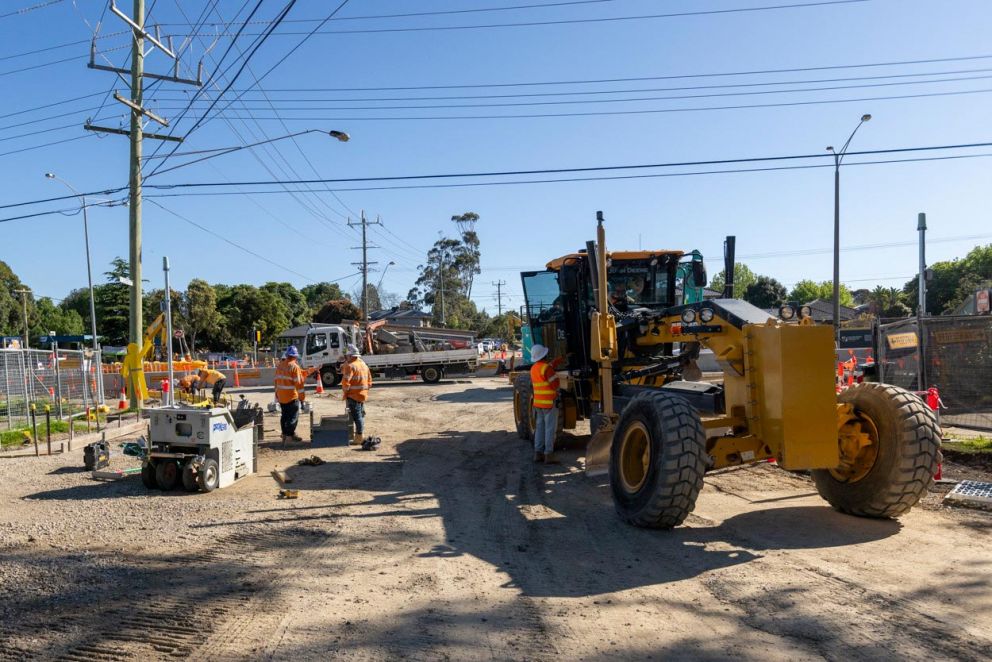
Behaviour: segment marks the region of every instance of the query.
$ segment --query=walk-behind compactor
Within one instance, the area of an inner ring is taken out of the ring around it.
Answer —
[[[546,270],[522,273],[528,320],[535,342],[549,347],[549,359],[560,359],[559,427],[573,430],[579,420],[589,419],[592,435],[586,451],[586,473],[608,474],[616,510],[629,524],[667,529],[681,524],[694,507],[706,471],[775,459],[785,470],[809,470],[820,495],[839,511],[865,517],[893,517],[907,512],[927,491],[940,459],[940,430],[934,415],[917,396],[895,386],[865,382],[836,393],[834,328],[813,323],[805,306],[785,305],[774,316],[744,301],[726,298],[693,302],[685,293],[707,284],[702,259],[687,260],[681,251],[607,252],[602,214],[598,213],[597,242],[588,241],[585,249],[548,262]],[[513,378],[515,424],[521,438],[533,438],[532,387],[527,366],[519,366]],[[723,379],[704,382],[696,361],[702,347],[712,350]],[[732,255],[724,273],[733,274]],[[680,271],[689,282],[677,282]]]
[[[147,410],[150,420],[149,437],[141,474],[144,485],[150,489],[172,490],[180,484],[189,492],[201,490],[205,492],[229,486],[239,479],[256,472],[256,441],[255,412],[249,409],[232,411],[225,408],[160,407]]]

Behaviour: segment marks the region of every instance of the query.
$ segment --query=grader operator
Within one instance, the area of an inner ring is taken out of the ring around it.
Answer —
[[[589,420],[592,434],[586,450],[586,473],[608,473],[617,513],[634,526],[674,528],[693,510],[706,471],[774,459],[786,470],[810,470],[819,494],[840,512],[867,517],[893,517],[905,513],[926,493],[940,459],[940,431],[934,416],[915,395],[892,385],[860,383],[837,394],[834,379],[835,352],[832,327],[815,325],[802,311],[786,306],[777,318],[744,301],[727,298],[687,303],[686,292],[706,285],[705,270],[697,252],[688,263],[680,251],[606,252],[604,220],[599,212],[596,242],[586,242],[586,249],[548,262],[546,270],[522,273],[528,319],[535,341],[549,347],[549,359],[562,357],[559,427],[573,430],[580,420]],[[521,366],[513,377],[515,423],[521,438],[532,439],[530,366]],[[696,362],[701,347],[711,349],[724,375],[721,383],[702,381]],[[677,283],[677,275],[686,275],[692,282]]]

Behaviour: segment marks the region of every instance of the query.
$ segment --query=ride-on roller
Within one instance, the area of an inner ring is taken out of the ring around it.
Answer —
[[[940,459],[940,430],[934,415],[917,396],[895,386],[866,382],[836,393],[834,328],[813,324],[806,306],[783,305],[776,317],[744,301],[733,299],[731,282],[723,299],[700,301],[686,294],[706,285],[705,268],[697,252],[688,263],[680,251],[607,252],[603,219],[599,212],[596,242],[588,241],[584,250],[550,261],[546,270],[522,273],[528,320],[534,340],[549,347],[549,359],[561,358],[560,428],[575,429],[577,421],[589,419],[592,435],[586,450],[586,473],[608,474],[617,513],[635,526],[674,528],[693,510],[707,471],[774,459],[786,470],[810,470],[818,492],[838,511],[866,517],[894,517],[905,513],[926,493]],[[513,376],[515,421],[521,438],[533,438],[532,388],[526,364]],[[701,348],[711,349],[722,374],[722,381],[702,381],[697,362]],[[725,263],[725,274],[733,274],[732,248]]]
[[[231,411],[224,408],[205,409],[179,406],[148,409],[150,419],[148,452],[143,462],[141,475],[144,485],[150,489],[172,490],[180,484],[188,491],[193,492],[200,490],[208,492],[231,485],[237,480],[256,472],[255,413],[250,409]]]

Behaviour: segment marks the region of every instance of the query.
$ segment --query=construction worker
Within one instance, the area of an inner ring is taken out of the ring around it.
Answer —
[[[298,363],[299,353],[296,347],[291,345],[287,350],[284,358],[276,368],[274,383],[276,397],[281,407],[281,416],[280,423],[283,442],[292,441],[302,441],[301,437],[295,434],[299,416],[300,405],[305,399],[305,383],[306,375]]]
[[[346,404],[346,410],[354,423],[355,429],[351,445],[361,445],[364,434],[364,404],[367,399],[369,390],[372,384],[371,373],[368,367],[360,357],[359,349],[353,344],[348,344],[345,353],[345,361],[341,368],[343,396]]]
[[[198,381],[197,388],[204,389],[209,386],[212,387],[212,396],[213,404],[217,405],[219,401],[221,393],[226,385],[226,379],[222,372],[211,369],[201,368],[197,374]]]
[[[557,432],[557,420],[558,416],[557,399],[560,382],[555,370],[560,362],[560,358],[550,362],[545,360],[549,348],[540,344],[534,344],[530,351],[532,363],[530,374],[533,387],[533,406],[536,422],[534,432],[534,462],[556,463],[554,456],[554,444]]]

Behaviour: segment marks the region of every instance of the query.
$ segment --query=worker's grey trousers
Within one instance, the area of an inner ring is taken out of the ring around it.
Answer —
[[[536,421],[534,433],[534,448],[536,453],[542,453],[549,454],[554,452],[554,445],[557,429],[557,423],[558,411],[557,407],[553,407],[546,409],[534,407]]]

